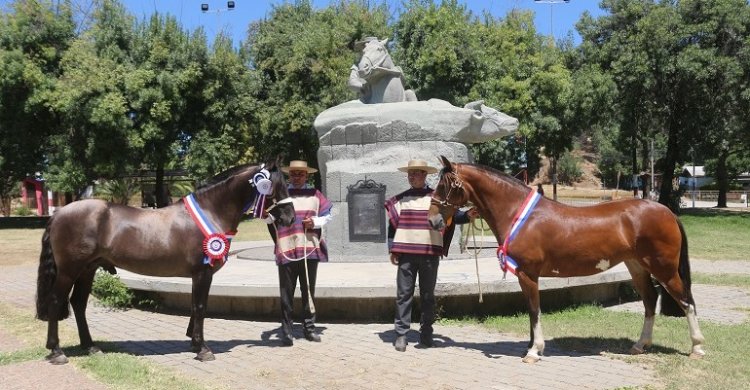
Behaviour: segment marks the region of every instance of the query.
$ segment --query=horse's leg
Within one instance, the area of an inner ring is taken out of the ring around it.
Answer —
[[[58,323],[60,319],[66,318],[68,314],[68,297],[73,281],[62,270],[58,269],[58,274],[55,280],[48,307],[48,327],[46,348],[50,349],[51,353],[44,358],[54,365],[65,364],[69,361],[60,347]]]
[[[206,310],[207,301],[212,280],[213,271],[208,265],[200,267],[201,269],[193,275],[192,302],[192,315],[191,315],[193,330],[191,337],[191,344],[194,352],[197,352],[196,359],[200,361],[210,361],[215,360],[215,356],[205,342],[203,331],[203,326]]]
[[[84,271],[75,284],[73,290],[70,300],[74,312],[81,344],[81,348],[85,350],[90,354],[101,353],[101,349],[94,345],[92,338],[90,334],[85,312],[89,296],[92,290],[92,286],[96,271],[96,266],[91,269]]]
[[[650,273],[644,269],[641,265],[633,261],[626,261],[625,263],[631,275],[634,287],[642,299],[645,311],[643,328],[639,339],[630,349],[630,354],[640,354],[644,353],[645,349],[651,346],[655,316],[655,310],[658,294],[652,282]]]
[[[191,307],[191,316],[189,320],[188,326],[186,332],[186,336],[192,338],[193,334],[194,324],[194,320],[195,316]]]
[[[670,280],[663,284],[668,293],[678,302],[685,312],[686,314],[692,344],[692,348],[690,356],[692,358],[701,358],[706,354],[702,347],[705,340],[698,323],[696,312],[694,304],[688,302],[688,300],[684,293],[684,285],[678,274],[675,274]]]
[[[540,318],[541,314],[538,284],[538,277],[534,276],[530,276],[523,272],[519,272],[518,277],[519,283],[526,299],[529,311],[530,325],[530,339],[529,348],[526,355],[523,359],[523,363],[534,363],[540,360],[540,356],[542,356],[545,345]]]

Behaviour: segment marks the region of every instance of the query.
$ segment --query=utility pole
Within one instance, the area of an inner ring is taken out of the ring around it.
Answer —
[[[552,38],[554,43],[553,24],[553,5],[558,4],[564,3],[568,3],[571,1],[569,0],[534,0],[535,3],[540,4],[549,4],[550,6],[550,35]]]

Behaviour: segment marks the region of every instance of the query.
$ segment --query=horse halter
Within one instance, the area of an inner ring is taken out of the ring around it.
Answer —
[[[389,55],[387,52],[377,61],[377,63],[373,61],[371,57],[369,56],[363,50],[362,58],[367,60],[370,65],[370,72],[375,69],[382,67],[383,63],[388,59]],[[370,73],[364,74],[364,70],[359,69],[358,73],[360,77],[365,78]],[[385,47],[382,47],[382,50],[385,51]]]
[[[440,207],[450,207],[458,209],[464,206],[467,202],[462,203],[464,204],[458,205],[454,204],[449,201],[451,193],[455,190],[463,190],[464,184],[462,180],[458,176],[455,172],[448,172],[443,174],[443,180],[448,180],[448,190],[443,200],[437,199],[434,194],[431,198],[431,204],[436,205]]]

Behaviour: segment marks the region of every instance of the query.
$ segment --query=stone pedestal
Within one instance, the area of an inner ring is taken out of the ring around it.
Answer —
[[[325,111],[316,118],[315,125],[320,141],[318,161],[322,179],[322,191],[333,204],[333,220],[327,224],[324,233],[328,244],[330,260],[336,262],[355,262],[388,261],[387,242],[351,241],[347,199],[349,188],[361,181],[371,180],[386,187],[385,198],[389,198],[409,188],[406,172],[397,171],[411,159],[423,159],[436,168],[441,168],[440,155],[457,162],[472,162],[472,157],[465,143],[480,142],[506,135],[517,128],[517,120],[481,105],[481,109],[460,108],[439,100],[425,101],[370,104],[364,104],[358,101],[348,102]],[[457,255],[460,238],[459,228],[452,241],[449,258]],[[427,182],[434,189],[438,179],[437,174],[428,175]],[[381,203],[376,206],[380,212],[386,213]]]

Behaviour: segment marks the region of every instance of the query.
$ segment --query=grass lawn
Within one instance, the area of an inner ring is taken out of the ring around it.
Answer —
[[[709,390],[746,388],[750,381],[750,372],[744,354],[750,346],[747,335],[750,330],[750,322],[739,325],[720,325],[708,322],[700,322],[701,329],[706,339],[705,348],[707,354],[702,360],[692,360],[687,357],[691,347],[686,319],[657,316],[653,338],[653,347],[644,355],[623,357],[628,361],[643,363],[653,366],[662,385],[667,389],[705,389]],[[594,354],[606,354],[610,353],[625,354],[638,338],[643,322],[643,315],[634,313],[610,311],[598,306],[587,305],[560,311],[542,314],[542,328],[548,347],[553,345],[562,349]],[[520,313],[514,316],[496,316],[484,318],[443,319],[441,323],[449,325],[477,324],[503,333],[521,337],[529,337],[529,322],[527,313]]]
[[[688,237],[690,257],[709,260],[750,260],[750,213],[742,212],[736,212],[714,209],[692,209],[680,215],[680,219],[683,223]]]

